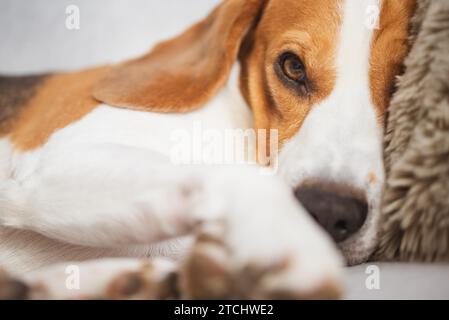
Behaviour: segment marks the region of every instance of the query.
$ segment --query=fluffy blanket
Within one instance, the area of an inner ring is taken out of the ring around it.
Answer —
[[[419,0],[416,15],[412,22],[411,51],[405,62],[405,73],[398,79],[398,89],[390,105],[385,140],[385,160],[387,179],[384,196],[382,218],[381,239],[376,258],[391,260],[438,261],[449,260],[449,0]]]

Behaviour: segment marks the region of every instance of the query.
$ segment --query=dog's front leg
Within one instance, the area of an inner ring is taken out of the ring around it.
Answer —
[[[176,170],[165,165],[155,153],[142,149],[112,144],[104,145],[81,145],[43,150],[39,160],[31,172],[25,175],[20,174],[8,180],[0,182],[0,225],[34,231],[63,242],[91,247],[112,248],[151,244],[166,239],[183,235],[191,231],[191,221],[188,214],[189,204],[188,192],[184,189],[190,178],[186,170]]]
[[[18,228],[30,229],[63,241],[88,246],[115,247],[149,243],[194,232],[196,236],[195,244],[183,263],[180,271],[181,291],[188,298],[278,298],[337,297],[341,286],[341,262],[334,245],[297,203],[290,189],[276,177],[261,175],[258,168],[239,166],[224,168],[191,168],[168,165],[156,160],[153,153],[136,148],[113,145],[72,147],[73,151],[42,154],[41,165],[23,181],[11,180],[3,183],[0,204],[2,211],[0,217],[2,224]]]

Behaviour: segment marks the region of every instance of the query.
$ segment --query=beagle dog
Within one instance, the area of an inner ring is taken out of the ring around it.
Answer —
[[[147,55],[119,64],[70,73],[0,78],[0,267],[31,282],[48,278],[53,289],[64,291],[64,281],[57,282],[58,265],[74,261],[100,259],[79,264],[85,278],[92,278],[80,289],[85,296],[105,286],[112,273],[141,270],[143,257],[171,257],[175,262],[154,260],[152,270],[156,279],[180,269],[180,283],[187,297],[337,297],[341,291],[342,254],[349,265],[364,262],[375,249],[383,181],[382,140],[386,109],[408,48],[408,26],[415,7],[415,0],[225,0],[205,18],[177,37],[158,44]],[[275,175],[260,171],[261,165],[181,165],[172,163],[173,130],[193,133],[195,122],[209,129],[266,130],[267,136],[258,139],[255,146],[248,142],[245,151],[258,150],[256,156],[259,163],[278,167]],[[280,151],[274,156],[270,147],[274,139]],[[101,260],[106,257],[122,257],[117,260]]]

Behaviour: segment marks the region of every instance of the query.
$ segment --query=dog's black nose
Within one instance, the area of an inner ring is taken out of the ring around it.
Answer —
[[[367,203],[352,193],[336,192],[318,187],[310,186],[311,187],[303,186],[295,190],[295,196],[305,208],[315,219],[332,237],[337,243],[345,240],[358,231],[364,223],[367,215],[368,209]]]

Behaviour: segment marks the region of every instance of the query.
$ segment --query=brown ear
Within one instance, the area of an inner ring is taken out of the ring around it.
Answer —
[[[126,62],[115,67],[95,86],[93,94],[96,99],[114,106],[161,112],[180,112],[192,110],[206,103],[223,85],[227,79],[233,64],[237,57],[241,43],[262,9],[264,0],[226,0],[202,21],[194,25],[178,37],[158,44],[151,52],[144,56],[134,60]]]

